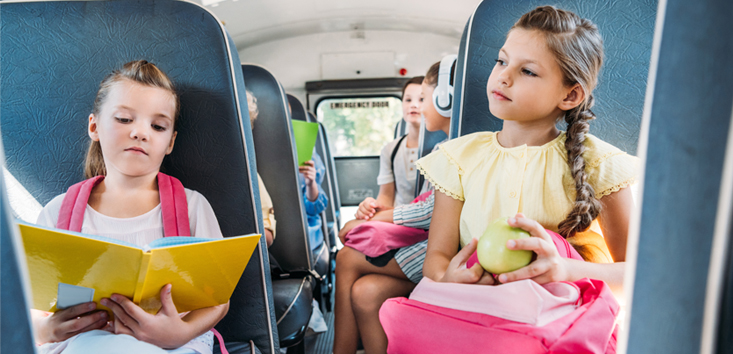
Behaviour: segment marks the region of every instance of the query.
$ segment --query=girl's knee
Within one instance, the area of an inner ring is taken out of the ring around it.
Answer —
[[[352,307],[355,311],[362,312],[374,312],[378,311],[381,305],[384,300],[382,294],[383,285],[379,282],[373,279],[367,278],[361,278],[356,281],[352,287]]]

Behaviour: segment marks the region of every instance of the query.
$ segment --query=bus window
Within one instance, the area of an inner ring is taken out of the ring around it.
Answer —
[[[358,156],[379,155],[382,147],[393,139],[394,127],[402,117],[401,100],[394,96],[383,96],[381,97],[355,98],[327,98],[318,102],[316,110],[318,121],[324,124],[328,134],[334,156]]]

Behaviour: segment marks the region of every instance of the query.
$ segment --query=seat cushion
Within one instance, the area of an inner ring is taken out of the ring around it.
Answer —
[[[296,344],[303,339],[312,311],[312,278],[310,276],[302,278],[294,278],[273,280],[272,284],[273,286],[274,304],[281,347],[288,347]]]

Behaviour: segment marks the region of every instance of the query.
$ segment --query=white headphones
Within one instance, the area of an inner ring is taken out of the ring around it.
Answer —
[[[450,81],[451,71],[453,64],[457,59],[457,55],[447,55],[441,60],[439,70],[437,81],[437,84],[432,96],[434,106],[437,112],[442,116],[448,118],[451,116],[453,101],[453,96],[454,86]]]

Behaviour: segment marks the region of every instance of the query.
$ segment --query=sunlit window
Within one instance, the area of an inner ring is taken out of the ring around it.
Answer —
[[[395,125],[402,117],[401,99],[391,96],[381,97],[357,98],[331,98],[320,101],[316,109],[317,119],[324,124],[328,132],[329,139],[334,156],[361,156],[378,155],[384,145],[393,139]]]

